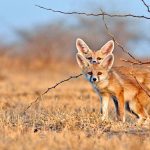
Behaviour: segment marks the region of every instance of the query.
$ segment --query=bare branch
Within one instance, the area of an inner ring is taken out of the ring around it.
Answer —
[[[54,89],[59,85],[72,79],[78,78],[79,77],[83,75],[84,74],[80,74],[78,75],[70,76],[70,77],[61,81],[57,83],[51,87],[49,88],[39,96],[27,106],[27,108],[23,111],[23,115],[31,106],[39,101],[40,101],[40,97],[43,96],[51,90]]]
[[[125,59],[121,59],[122,61],[133,64],[134,65],[145,65],[150,64],[150,61],[144,62],[134,62],[130,60]]]
[[[42,6],[36,5],[34,5],[42,9],[48,10],[52,12],[64,14],[69,15],[74,15],[72,14],[78,15],[93,16],[101,16],[116,17],[122,17],[120,18],[126,17],[130,17],[142,19],[148,19],[149,21],[150,17],[142,15],[138,15],[128,14],[116,14],[102,13],[96,13],[98,14],[92,13],[79,12],[73,11],[75,12],[66,12],[58,10],[55,10],[51,8],[47,8]]]
[[[77,12],[66,12],[58,10],[55,10],[50,8],[42,7],[44,6],[34,5],[42,9],[48,10],[56,13],[66,14],[68,15],[75,14],[79,15],[92,16],[102,16],[103,18],[103,20],[107,33],[113,40],[117,45],[117,46],[121,48],[123,52],[129,55],[135,62],[128,60],[122,60],[129,63],[140,65],[149,64],[150,64],[150,61],[144,62],[141,61],[137,59],[127,50],[125,50],[123,46],[115,39],[114,35],[110,32],[108,27],[105,21],[105,16],[112,17],[130,17],[141,18],[150,19],[150,17],[140,16],[135,15],[131,14],[126,14],[122,15],[118,14],[109,14],[105,12],[102,10],[101,9],[101,13],[94,14],[94,13]],[[141,0],[145,3],[143,4],[147,4],[144,2],[144,0]],[[149,5],[145,5],[147,6]]]
[[[136,77],[137,76],[135,76],[132,74],[131,74],[135,80],[138,85],[145,93],[146,94],[150,97],[150,94],[148,90],[140,83],[139,82]]]
[[[115,39],[114,35],[110,32],[107,24],[105,20],[105,15],[103,15],[103,20],[105,27],[105,28],[107,32],[107,33],[117,45],[117,46],[121,48],[123,52],[127,54],[133,59],[137,62],[141,63],[141,61],[140,61],[133,56],[133,55],[128,52],[130,51],[125,50],[123,46]],[[103,14],[104,14],[102,10],[101,9],[102,13]]]
[[[144,0],[141,0],[147,9],[148,12],[150,12],[150,8],[146,3]]]
[[[105,20],[105,15],[103,15],[103,21],[105,26],[105,28],[107,32],[107,33],[117,45],[120,49],[121,48],[122,51],[130,56],[130,58],[132,58],[135,62],[128,60],[122,60],[124,61],[139,65],[150,64],[149,60],[148,62],[143,62],[134,57],[128,50],[124,49],[124,47],[116,40],[115,36],[111,33],[107,24]],[[105,14],[102,9],[101,12],[102,10],[102,14]]]

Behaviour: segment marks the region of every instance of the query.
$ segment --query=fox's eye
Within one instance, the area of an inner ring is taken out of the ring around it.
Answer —
[[[97,60],[101,60],[103,58],[97,57]]]
[[[92,75],[92,72],[88,72],[88,75]]]
[[[102,72],[98,72],[97,75],[102,75]]]
[[[88,57],[87,59],[91,60],[92,58],[93,57]]]

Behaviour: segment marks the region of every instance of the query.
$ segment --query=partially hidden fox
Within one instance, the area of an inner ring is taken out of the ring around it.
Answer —
[[[114,61],[114,55],[112,54],[107,55],[102,61],[101,63],[92,64],[82,55],[79,53],[77,53],[76,56],[77,61],[80,68],[81,68],[83,73],[86,78],[91,84],[93,88],[100,97],[102,97],[101,106],[103,111],[103,115],[102,118],[107,120],[108,116],[108,106],[109,102],[112,97],[116,97],[118,102],[118,106],[117,115],[118,119],[124,122],[125,122],[125,107],[127,103],[128,105],[128,110],[137,116],[139,119],[138,123],[142,124],[144,120],[149,120],[148,108],[150,104],[150,98],[137,83],[137,82],[128,76],[125,75],[115,68],[112,68]]]
[[[106,43],[103,47],[96,51],[95,50],[91,50],[87,44],[81,39],[78,38],[76,41],[76,47],[78,51],[78,53],[79,53],[85,57],[89,62],[93,64],[99,63],[103,62],[102,61],[107,55],[112,53],[114,48],[114,42],[111,40]]]

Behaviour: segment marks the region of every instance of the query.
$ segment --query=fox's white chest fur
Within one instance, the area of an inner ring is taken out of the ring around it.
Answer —
[[[92,86],[95,92],[99,95],[100,95],[105,92],[108,92],[107,85],[108,87],[109,82],[110,81],[106,80],[102,82],[97,83],[99,84],[93,83],[91,83]]]

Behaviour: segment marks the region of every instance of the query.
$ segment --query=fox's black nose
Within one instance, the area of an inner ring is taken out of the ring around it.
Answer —
[[[94,83],[97,79],[95,78],[93,78]]]
[[[96,64],[96,61],[94,59],[93,64]]]

